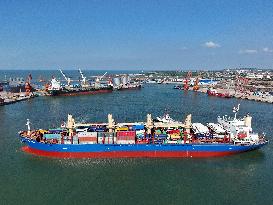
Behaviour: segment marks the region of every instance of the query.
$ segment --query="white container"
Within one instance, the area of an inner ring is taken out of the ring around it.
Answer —
[[[135,140],[118,140],[117,139],[116,144],[135,144]]]
[[[97,132],[79,132],[78,135],[78,137],[97,137]]]

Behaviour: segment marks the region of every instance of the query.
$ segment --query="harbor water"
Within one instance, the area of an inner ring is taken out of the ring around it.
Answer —
[[[143,90],[117,91],[112,93],[89,96],[59,97],[40,97],[9,105],[0,107],[0,150],[1,154],[0,169],[0,204],[98,204],[217,204],[238,204],[242,205],[261,204],[272,204],[273,200],[272,192],[273,188],[273,146],[271,142],[260,150],[226,157],[199,159],[97,159],[58,159],[34,156],[21,151],[21,144],[16,132],[26,129],[26,119],[30,119],[32,128],[51,128],[60,125],[67,117],[68,113],[72,114],[78,122],[107,122],[107,113],[112,113],[116,122],[123,122],[146,121],[146,113],[151,113],[153,117],[160,116],[167,111],[175,120],[184,120],[187,114],[191,113],[193,122],[216,122],[217,115],[233,115],[232,108],[239,103],[241,104],[239,115],[250,113],[253,118],[253,129],[260,133],[265,132],[268,139],[273,140],[273,125],[272,104],[234,99],[226,99],[214,97],[209,97],[205,94],[172,89],[173,85],[145,84]],[[50,71],[44,74],[50,77]]]

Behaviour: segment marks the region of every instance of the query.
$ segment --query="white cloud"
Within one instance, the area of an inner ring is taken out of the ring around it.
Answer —
[[[273,50],[268,48],[269,47],[265,47],[262,49],[263,51],[264,52],[270,53],[273,52]]]
[[[220,45],[211,41],[207,41],[209,42],[205,42],[203,45],[204,47],[211,48],[215,48],[222,47]]]
[[[240,50],[239,53],[242,54],[254,54],[258,52],[256,49],[246,49],[244,50]]]

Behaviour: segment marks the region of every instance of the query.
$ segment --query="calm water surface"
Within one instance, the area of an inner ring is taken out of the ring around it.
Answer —
[[[187,114],[191,113],[194,121],[204,122],[216,121],[217,115],[232,114],[232,107],[241,102],[241,115],[249,111],[253,117],[253,128],[259,132],[266,132],[268,139],[272,140],[273,133],[272,126],[273,118],[272,111],[273,105],[233,99],[224,99],[209,97],[201,93],[185,92],[172,89],[172,85],[147,85],[140,91],[128,91],[92,96],[64,97],[41,97],[7,106],[0,107],[0,150],[1,154],[0,169],[0,204],[165,204],[273,204],[273,160],[272,143],[261,150],[222,158],[194,159],[54,159],[34,156],[24,153],[20,149],[22,145],[16,135],[19,130],[26,129],[25,123],[28,117],[31,121],[34,128],[49,128],[60,124],[66,117],[68,113],[73,114],[78,121],[107,121],[107,113],[112,113],[117,122],[126,121],[144,121],[147,113],[151,113],[154,117],[163,114],[166,108],[176,120],[183,120]]]

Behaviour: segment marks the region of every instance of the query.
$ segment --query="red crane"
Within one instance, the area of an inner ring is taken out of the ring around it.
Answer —
[[[189,83],[191,76],[192,78],[192,73],[190,70],[187,74],[187,76],[184,81],[184,90],[188,90],[189,88]]]

